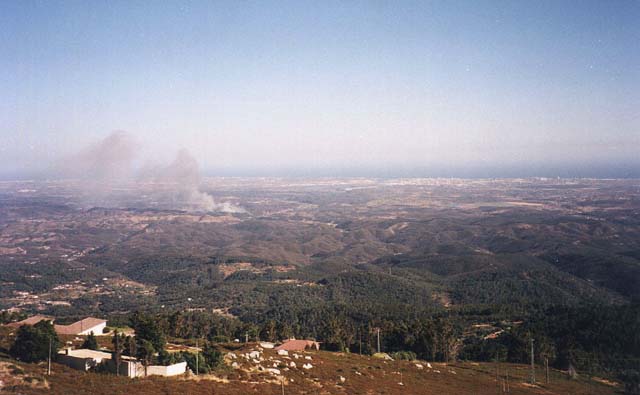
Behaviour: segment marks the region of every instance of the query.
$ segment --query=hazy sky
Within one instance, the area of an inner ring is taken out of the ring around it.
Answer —
[[[338,173],[343,174],[490,175],[640,175],[640,1],[393,1],[189,2],[167,1],[43,1],[7,0],[0,2],[0,174],[28,174],[107,136],[115,130],[125,130],[139,140],[143,158],[171,158],[179,148],[187,148],[210,174]]]

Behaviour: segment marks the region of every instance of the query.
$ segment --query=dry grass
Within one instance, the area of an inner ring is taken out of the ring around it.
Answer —
[[[486,395],[500,393],[508,370],[510,394],[570,394],[599,395],[614,394],[615,387],[595,381],[571,380],[560,372],[553,370],[550,384],[539,384],[534,386],[527,384],[528,370],[524,365],[504,364],[500,366],[499,380],[496,382],[496,365],[489,363],[464,363],[448,364],[432,363],[430,369],[423,361],[424,369],[419,369],[415,362],[401,361],[384,361],[363,356],[325,352],[306,352],[313,360],[290,358],[297,363],[297,368],[287,369],[280,368],[282,376],[257,371],[255,363],[242,359],[238,369],[229,368],[215,375],[195,377],[164,378],[156,377],[133,379],[100,374],[79,372],[54,363],[54,374],[47,378],[51,388],[21,388],[19,394],[137,394],[250,394],[281,395],[283,385],[286,394],[423,394],[427,395],[464,394]],[[275,359],[285,362],[290,360],[276,354],[271,350],[264,350],[262,366],[271,367]],[[36,374],[42,376],[45,367],[36,365],[21,365],[31,375]],[[303,363],[311,363],[314,367],[308,371],[300,368]],[[339,379],[344,376],[344,383]]]
[[[8,393],[10,392],[23,393],[27,390],[49,390],[49,384],[45,378],[40,374],[34,374],[15,363],[6,361],[0,361],[0,393]]]

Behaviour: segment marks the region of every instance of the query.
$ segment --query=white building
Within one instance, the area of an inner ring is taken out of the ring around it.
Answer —
[[[111,359],[111,353],[87,349],[80,349],[74,350],[70,349],[66,349],[59,352],[57,361],[74,369],[86,371],[96,367],[104,361]]]
[[[66,349],[59,352],[57,361],[74,369],[86,371],[93,369],[103,368],[112,373],[116,373],[115,361],[112,358],[112,354],[108,352],[85,349]],[[155,375],[169,377],[184,374],[187,370],[187,362],[182,362],[166,366],[153,365],[147,366],[145,374],[145,368],[143,364],[132,357],[128,356],[121,356],[119,372],[120,376],[135,377],[141,377]]]
[[[57,334],[62,335],[87,335],[93,332],[93,334],[97,336],[103,334],[103,331],[106,326],[107,321],[99,318],[88,317],[76,322],[69,325],[54,325],[55,330]]]

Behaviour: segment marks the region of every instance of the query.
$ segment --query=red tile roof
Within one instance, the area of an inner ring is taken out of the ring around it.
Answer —
[[[7,326],[12,327],[19,327],[23,325],[34,325],[39,322],[43,320],[53,321],[53,318],[45,316],[40,315],[36,315],[27,318],[24,320],[7,324]]]
[[[69,325],[55,325],[55,329],[56,333],[66,335],[75,335],[99,325],[106,322],[106,320],[90,317],[88,317],[76,322]]]
[[[299,351],[304,351],[305,349],[312,348],[318,350],[320,346],[319,342],[311,340],[301,340],[289,339],[284,342],[280,345],[274,348],[276,350]]]

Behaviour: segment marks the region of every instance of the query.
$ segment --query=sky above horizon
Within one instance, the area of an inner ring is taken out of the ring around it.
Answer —
[[[168,161],[180,148],[186,148],[208,174],[243,175],[322,175],[527,176],[640,176],[640,1],[402,1],[242,2],[0,1],[0,177],[45,173],[56,163],[122,129],[135,138],[139,162]]]

